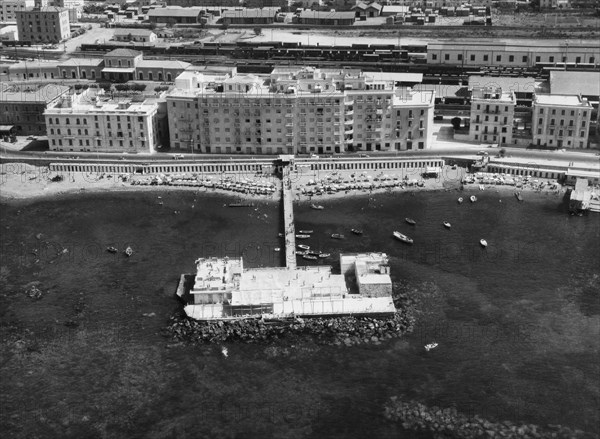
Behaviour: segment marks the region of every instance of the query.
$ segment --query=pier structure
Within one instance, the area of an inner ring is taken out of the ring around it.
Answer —
[[[285,241],[286,263],[286,267],[291,270],[296,269],[296,246],[295,229],[293,209],[293,184],[290,175],[290,166],[282,166],[282,193],[284,216],[284,233]]]

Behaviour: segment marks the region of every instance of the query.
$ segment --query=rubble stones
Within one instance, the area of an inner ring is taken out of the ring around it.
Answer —
[[[379,343],[381,339],[398,337],[412,330],[414,323],[413,312],[401,311],[391,316],[379,317],[364,317],[346,316],[322,318],[300,318],[288,320],[266,321],[259,319],[253,319],[211,322],[207,321],[197,321],[184,316],[175,316],[171,317],[167,330],[175,340],[202,343],[217,343],[229,341],[238,341],[254,343],[258,343],[276,339],[287,339],[310,338],[321,344],[343,345],[348,346],[364,343]]]
[[[404,429],[428,432],[433,433],[435,437],[470,439],[485,437],[491,438],[498,437],[509,439],[584,439],[593,438],[590,434],[577,430],[572,430],[566,427],[555,425],[549,425],[544,428],[533,424],[517,425],[507,421],[497,423],[489,421],[477,415],[471,417],[458,412],[455,408],[449,408],[443,409],[435,406],[429,407],[415,401],[404,402],[397,397],[392,397],[385,407],[385,417],[390,420],[399,422]]]

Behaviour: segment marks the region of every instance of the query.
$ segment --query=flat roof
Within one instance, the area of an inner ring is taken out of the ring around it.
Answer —
[[[191,8],[171,7],[166,8],[157,8],[151,9],[147,12],[148,17],[198,17],[204,10],[204,8]]]
[[[535,98],[535,103],[543,105],[549,105],[572,106],[591,106],[587,101],[582,101],[579,95],[574,95],[542,94],[538,94]]]
[[[141,35],[146,36],[154,33],[151,30],[147,29],[125,28],[119,28],[115,29],[114,35]]]
[[[375,80],[390,80],[396,82],[421,83],[423,79],[423,73],[403,73],[381,72],[374,72],[364,71],[363,74],[365,77],[374,79]]]
[[[134,57],[138,56],[142,54],[142,52],[124,48],[118,48],[109,52],[104,55],[106,57]]]
[[[554,94],[572,95],[580,94],[587,96],[600,96],[600,72],[586,72],[564,71],[550,71],[550,91]]]
[[[58,62],[58,67],[67,66],[67,67],[74,66],[97,66],[101,64],[104,60],[101,58],[71,58],[63,62]]]
[[[300,12],[299,18],[327,19],[331,20],[340,19],[355,19],[355,12],[346,12],[324,11],[305,11]]]
[[[58,97],[69,91],[70,87],[59,85],[48,85],[41,87],[34,91],[16,90],[0,90],[0,102],[46,103],[51,102]]]
[[[537,86],[539,86],[539,81],[537,84],[534,78],[528,78],[500,76],[499,77],[491,76],[487,76],[471,75],[468,79],[469,88],[478,87],[487,87],[500,88],[507,91],[513,91],[517,93],[531,93],[535,92]]]
[[[111,73],[131,73],[135,72],[135,68],[119,68],[115,67],[111,68],[107,67],[102,69],[102,72]]]
[[[419,91],[434,91],[437,98],[454,97],[466,98],[469,96],[468,87],[457,85],[435,84],[416,84],[412,90]]]
[[[273,7],[266,10],[262,9],[254,8],[255,9],[233,10],[228,10],[223,12],[222,18],[274,18],[276,11]]]
[[[192,64],[182,61],[174,60],[167,61],[169,60],[142,60],[137,63],[136,68],[150,68],[155,67],[168,68],[181,69],[185,69]]]

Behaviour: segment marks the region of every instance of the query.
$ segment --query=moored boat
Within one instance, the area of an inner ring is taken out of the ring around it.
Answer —
[[[310,250],[310,246],[301,244],[299,244],[296,246],[300,249],[305,250]]]
[[[414,219],[410,218],[405,218],[405,220],[408,224],[412,225],[416,225],[416,221]]]
[[[486,240],[484,239],[480,239],[480,245],[483,247],[487,247],[488,244]]]
[[[301,234],[297,234],[294,236],[298,239],[308,239],[312,236],[308,235]]]
[[[331,254],[329,253],[319,253],[318,256],[320,258],[327,258],[331,256]]]
[[[299,233],[302,234],[312,234],[313,232],[313,230],[299,230]]]
[[[451,224],[449,222],[445,221],[443,223],[444,227],[445,227],[449,229],[451,228]]]
[[[357,235],[362,235],[363,233],[363,231],[358,229],[353,229],[355,228],[351,229],[351,232]]]
[[[413,244],[414,240],[406,235],[403,234],[398,231],[394,231],[393,234],[394,237],[401,241],[409,244]]]
[[[424,346],[425,350],[428,351],[429,351],[437,347],[439,343],[433,342]]]
[[[317,260],[318,258],[317,256],[308,254],[304,254],[303,256],[302,254],[303,259],[310,260]]]
[[[279,247],[275,247],[274,250],[275,252],[279,252],[280,250],[280,248]]]
[[[333,234],[331,234],[331,238],[336,239],[344,239],[344,235],[343,234],[335,233]]]
[[[470,201],[473,203],[477,201],[477,200],[476,196],[472,195],[471,197],[470,195]]]
[[[325,207],[321,205],[311,204],[310,208],[317,210],[323,210],[324,208]]]
[[[516,197],[518,201],[522,202],[523,200],[523,198],[520,192],[516,191],[515,193],[515,197]]]
[[[117,253],[118,251],[118,249],[113,246],[108,246],[106,250],[111,253]]]
[[[125,249],[124,253],[129,257],[133,254],[133,251],[131,247],[129,246]]]
[[[460,205],[463,201],[463,198],[461,197],[458,198],[458,202]]]

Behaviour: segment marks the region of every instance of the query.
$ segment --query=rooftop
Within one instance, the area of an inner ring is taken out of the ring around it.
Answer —
[[[537,93],[534,100],[536,104],[545,105],[568,106],[580,106],[587,107],[591,106],[587,100],[583,99],[578,95],[538,94]]]
[[[50,85],[42,86],[36,89],[32,89],[31,86],[24,88],[18,89],[10,87],[4,90],[0,90],[0,102],[12,102],[47,103],[51,102],[60,96],[68,92],[70,87],[66,86],[56,85]]]
[[[485,87],[491,87],[495,89],[499,88],[505,91],[513,91],[517,93],[532,93],[536,91],[536,87],[539,87],[539,81],[538,83],[532,78],[497,76],[483,76],[473,75],[468,78],[469,89]]]
[[[581,94],[585,96],[592,96],[596,97],[600,96],[600,73],[598,72],[555,71],[550,71],[550,90],[552,94],[571,95]]]
[[[126,36],[130,35],[147,36],[153,34],[152,30],[147,29],[125,28],[116,28],[114,34],[116,36]]]
[[[106,57],[136,57],[142,54],[142,52],[137,51],[129,49],[122,48],[118,48],[109,52],[104,55]]]
[[[205,9],[203,8],[198,8],[194,7],[186,8],[171,6],[172,7],[150,9],[148,12],[148,17],[197,17],[203,13]]]
[[[300,13],[299,18],[304,19],[349,19],[355,19],[355,12],[346,12],[324,11],[311,11],[305,10]]]
[[[147,114],[151,113],[157,109],[157,99],[152,97],[148,98],[138,95],[122,98],[117,98],[113,99],[104,95],[102,90],[89,89],[82,93],[64,96],[47,107],[45,114],[63,114],[67,113],[71,114],[92,113],[108,113]]]
[[[84,66],[99,66],[104,60],[101,58],[71,58],[67,60],[59,63],[58,64],[59,67]]]
[[[234,10],[228,10],[222,13],[222,17],[225,18],[272,18],[275,16],[276,12],[275,8],[270,8],[264,9],[252,8],[254,9]]]

